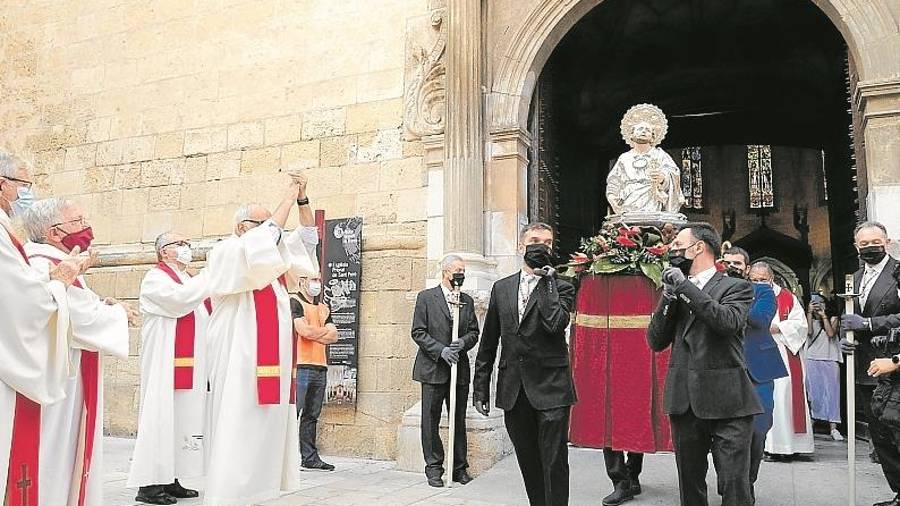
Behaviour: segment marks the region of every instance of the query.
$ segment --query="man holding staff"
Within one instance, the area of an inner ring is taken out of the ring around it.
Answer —
[[[895,494],[893,499],[875,504],[875,506],[900,506],[900,413],[895,413],[890,401],[900,398],[900,389],[893,388],[900,378],[896,372],[900,367],[900,358],[894,358],[900,351],[900,347],[889,338],[891,329],[900,327],[900,298],[898,294],[898,261],[886,254],[886,247],[891,243],[884,225],[877,222],[864,222],[857,226],[854,236],[856,247],[864,266],[854,274],[854,292],[858,293],[854,313],[841,316],[841,327],[843,331],[853,331],[855,340],[842,339],[841,344],[843,352],[857,355],[857,381],[860,400],[864,405],[871,440],[889,485]],[[858,384],[869,384],[873,381],[877,382],[873,393]]]
[[[460,293],[459,324],[459,339],[452,341],[453,285],[454,278],[461,284],[465,271],[465,264],[461,257],[448,254],[441,263],[441,283],[436,287],[424,290],[418,294],[413,319],[411,337],[419,347],[413,370],[413,379],[421,383],[422,393],[421,438],[425,463],[425,472],[429,486],[444,487],[443,476],[444,447],[439,434],[441,407],[444,403],[450,409],[450,385],[451,367],[455,364],[458,369],[457,381],[452,480],[463,485],[471,481],[467,468],[466,449],[467,445],[465,420],[470,378],[470,368],[467,352],[474,347],[478,340],[479,329],[474,310],[474,301],[468,294]]]

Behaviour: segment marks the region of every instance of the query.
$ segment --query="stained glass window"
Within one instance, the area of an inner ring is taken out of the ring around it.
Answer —
[[[775,208],[774,197],[773,176],[770,145],[747,145],[747,157],[749,184],[749,190],[750,208],[754,209]]]
[[[703,206],[703,188],[701,147],[687,147],[682,149],[681,188],[686,201],[684,207],[694,209],[701,209]]]

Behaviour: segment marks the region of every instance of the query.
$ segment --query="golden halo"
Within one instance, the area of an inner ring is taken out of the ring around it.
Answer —
[[[620,131],[623,139],[630,147],[634,148],[636,144],[629,139],[634,126],[642,122],[646,122],[652,125],[654,136],[652,143],[654,147],[660,144],[667,133],[668,125],[666,117],[662,110],[655,105],[643,103],[633,106],[626,112],[622,119],[620,126]]]

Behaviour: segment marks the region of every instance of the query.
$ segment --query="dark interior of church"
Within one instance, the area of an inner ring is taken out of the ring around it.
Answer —
[[[649,102],[661,108],[668,117],[668,133],[661,145],[681,167],[683,147],[701,147],[703,191],[696,207],[682,210],[691,220],[712,222],[730,241],[748,248],[754,258],[777,259],[798,278],[804,297],[831,284],[857,268],[851,233],[859,215],[857,166],[852,135],[849,90],[854,70],[845,41],[827,16],[809,0],[605,0],[578,22],[560,42],[543,69],[533,97],[530,124],[533,140],[529,178],[531,217],[551,222],[559,229],[559,255],[564,258],[577,248],[580,238],[595,234],[608,210],[605,195],[605,177],[611,165],[628,147],[620,136],[620,120],[629,106]],[[749,145],[770,145],[774,201],[770,207],[750,206],[745,148]]]

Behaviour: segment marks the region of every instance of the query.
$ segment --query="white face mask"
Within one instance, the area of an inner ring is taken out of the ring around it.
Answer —
[[[175,248],[176,254],[176,260],[180,263],[186,265],[190,264],[193,259],[193,254],[192,249],[188,246],[179,246]]]
[[[321,282],[315,281],[310,281],[307,288],[308,294],[312,297],[316,297],[321,294],[322,288]]]
[[[35,200],[35,194],[31,189],[24,187],[19,187],[17,190],[17,200],[13,201],[10,205],[12,213],[12,216],[20,216],[32,206]]]

